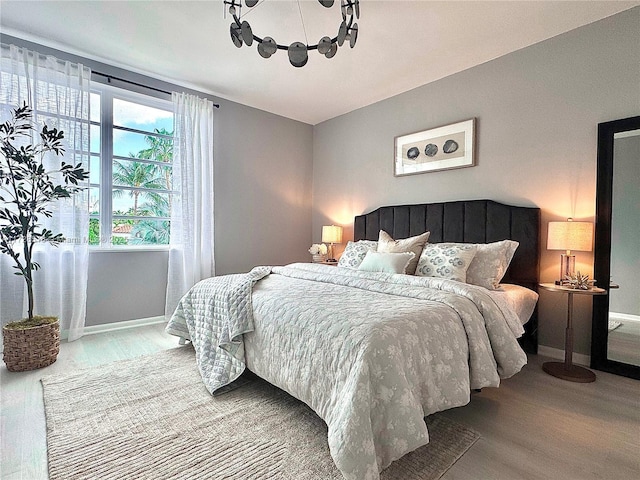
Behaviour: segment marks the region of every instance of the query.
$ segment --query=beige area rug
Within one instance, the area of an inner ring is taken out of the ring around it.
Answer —
[[[329,455],[326,424],[306,405],[254,376],[249,383],[229,393],[213,397],[206,391],[197,372],[193,349],[187,346],[62,376],[42,378],[46,414],[49,472],[51,480],[94,479],[137,479],[334,480],[343,479]],[[395,462],[381,474],[384,480],[428,480],[440,478],[480,436],[472,430],[438,415],[426,418],[432,442]]]

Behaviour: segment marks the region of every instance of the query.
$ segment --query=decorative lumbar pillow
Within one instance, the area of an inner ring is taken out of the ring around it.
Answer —
[[[403,239],[394,240],[388,233],[380,229],[377,251],[384,253],[394,253],[413,252],[415,256],[414,257],[407,267],[406,273],[412,275],[415,273],[419,258],[423,249],[429,238],[430,232],[426,232],[420,235]]]
[[[415,255],[413,252],[391,253],[368,251],[365,256],[361,264],[359,265],[358,270],[373,272],[400,273],[404,274],[410,262],[414,259]]]
[[[471,244],[438,243],[440,244],[427,244],[424,248],[420,257],[416,271],[416,276],[433,277],[439,277],[454,280],[461,282],[466,282],[467,271],[476,253],[477,247]]]
[[[338,262],[338,266],[357,269],[365,257],[368,251],[376,251],[378,242],[374,241],[363,240],[356,242],[349,241],[345,249]]]
[[[476,253],[467,271],[466,283],[478,285],[494,291],[499,288],[500,281],[504,276],[519,244],[518,242],[510,240],[504,240],[487,244],[474,244],[477,248]]]

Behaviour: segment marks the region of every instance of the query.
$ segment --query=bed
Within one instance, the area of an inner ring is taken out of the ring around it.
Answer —
[[[431,231],[429,242],[454,242],[487,243],[505,239],[511,239],[517,241],[519,245],[501,283],[520,285],[537,292],[539,280],[540,234],[540,209],[535,207],[525,207],[508,205],[490,200],[461,201],[381,207],[367,214],[355,217],[354,226],[354,240],[376,240],[380,229],[387,231],[395,238],[404,238],[419,234],[424,231]],[[519,339],[523,349],[528,353],[537,354],[538,344],[538,314],[536,308],[525,326],[525,334]]]
[[[375,272],[313,264],[294,264],[281,267],[257,267],[247,274],[221,276],[199,282],[182,300],[166,329],[169,333],[192,340],[200,373],[209,391],[216,394],[237,385],[245,368],[308,404],[327,424],[329,449],[336,465],[347,480],[378,479],[380,471],[405,454],[429,442],[424,416],[469,403],[471,390],[499,386],[500,380],[516,374],[527,361],[518,339],[531,352],[536,346],[536,318],[534,307],[524,314],[528,320],[497,299],[501,293],[446,278]],[[510,206],[487,200],[383,207],[354,219],[354,241],[377,241],[382,229],[397,240],[430,231],[429,243],[455,242],[482,244],[510,240],[520,242],[502,282],[536,289],[538,275],[539,209]]]

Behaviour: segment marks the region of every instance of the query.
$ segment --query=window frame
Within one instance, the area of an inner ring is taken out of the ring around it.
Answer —
[[[113,136],[114,128],[121,131],[153,136],[153,133],[128,127],[114,126],[113,117],[113,107],[114,99],[130,102],[167,111],[173,114],[173,106],[171,101],[103,83],[93,82],[90,93],[99,94],[100,102],[100,109],[99,122],[91,119],[91,113],[89,121],[90,127],[99,126],[100,134],[100,146],[98,154],[100,171],[98,184],[89,182],[89,188],[97,188],[99,192],[99,215],[89,213],[89,220],[99,218],[99,245],[88,245],[91,252],[120,252],[153,250],[165,251],[169,249],[169,244],[116,245],[112,244],[112,237],[113,221],[117,219],[142,220],[152,218],[162,221],[170,221],[170,217],[126,216],[113,214],[113,160],[134,161],[162,166],[165,162],[114,155],[114,147]],[[177,194],[176,190],[138,188],[135,190],[145,190],[173,195]],[[88,159],[95,158],[96,152],[90,150]],[[122,191],[132,187],[121,186]],[[156,135],[161,138],[166,136]]]

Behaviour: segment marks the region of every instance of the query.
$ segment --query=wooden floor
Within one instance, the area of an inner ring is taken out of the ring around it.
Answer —
[[[505,380],[499,389],[486,389],[473,396],[470,405],[449,411],[445,415],[477,430],[483,436],[443,477],[449,480],[581,479],[640,480],[640,382],[600,372],[596,382],[591,384],[575,384],[551,377],[541,371],[542,357],[532,356],[524,370],[511,379]],[[0,479],[5,480],[32,480],[47,479],[45,424],[40,377],[142,355],[177,346],[176,339],[163,333],[163,324],[139,328],[86,336],[75,342],[62,344],[59,360],[50,367],[33,372],[9,373],[2,364],[1,371],[1,444]]]
[[[607,355],[609,359],[634,365],[640,365],[640,322],[636,321],[621,320],[621,325],[614,330],[608,333]]]

